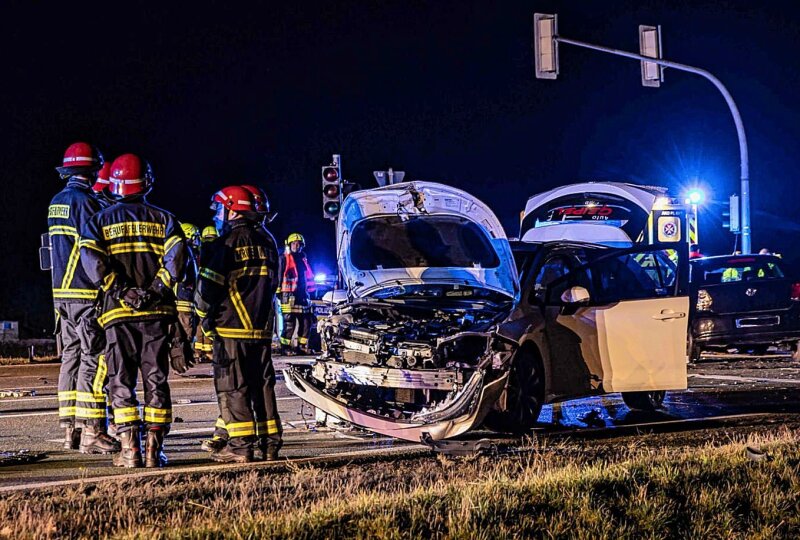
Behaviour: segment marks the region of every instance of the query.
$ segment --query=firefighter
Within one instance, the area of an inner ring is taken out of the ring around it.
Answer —
[[[169,363],[177,371],[185,370],[187,366],[171,361],[170,348],[176,317],[176,310],[173,286],[183,278],[188,258],[188,252],[182,231],[174,217],[169,213],[149,204],[145,198],[152,188],[154,178],[150,164],[133,154],[123,154],[112,163],[110,195],[117,202],[94,216],[83,228],[80,243],[83,266],[90,280],[104,292],[102,313],[98,320],[105,329],[107,341],[106,358],[109,368],[109,388],[121,451],[114,456],[114,466],[142,467],[140,431],[142,425],[135,388],[140,370],[143,378],[145,442],[144,465],[148,467],[164,466],[166,459],[162,451],[164,438],[172,420],[171,396],[167,379]]]
[[[298,346],[292,351],[296,354],[305,354],[308,342],[311,308],[309,293],[315,290],[313,273],[304,252],[305,242],[303,236],[298,233],[291,233],[285,241],[285,252],[283,268],[283,278],[280,285],[281,301],[281,312],[283,316],[283,331],[280,339],[281,347],[281,354],[289,354],[295,329],[297,326],[298,340]]]
[[[282,443],[280,422],[274,388],[275,373],[270,354],[272,299],[278,283],[279,254],[274,239],[262,226],[263,216],[256,211],[255,201],[250,192],[240,186],[228,186],[215,194],[212,207],[215,211],[215,222],[221,237],[210,246],[199,275],[195,304],[203,329],[214,334],[213,355],[215,382],[222,420],[229,439],[227,445],[211,454],[213,460],[223,462],[251,462],[258,433],[256,419],[264,423],[264,459],[276,460]]]
[[[191,340],[195,334],[196,326],[193,305],[193,300],[197,271],[197,258],[199,254],[200,242],[200,231],[196,226],[190,223],[182,223],[181,228],[185,236],[189,255],[189,260],[187,264],[185,277],[183,281],[176,284],[174,290],[176,298],[176,304],[178,320],[184,333],[185,339]]]
[[[110,204],[108,198],[108,188],[110,183],[109,179],[111,164],[112,163],[107,161],[103,163],[102,168],[98,171],[95,183],[92,187],[92,191],[103,208],[104,208]]]
[[[197,361],[204,361],[211,358],[213,347],[213,337],[205,334],[200,326],[198,325],[195,332],[194,349],[194,356]],[[201,244],[198,250],[198,267],[202,267],[203,255],[207,250],[207,246],[219,236],[214,225],[203,228],[201,235]]]
[[[64,449],[78,449],[83,453],[111,453],[119,450],[119,444],[106,433],[106,414],[103,390],[106,368],[102,355],[106,337],[97,322],[96,307],[98,292],[92,281],[79,262],[79,233],[83,225],[101,209],[101,205],[93,195],[92,188],[99,170],[103,165],[103,158],[97,148],[84,142],[77,142],[67,148],[61,166],[56,168],[62,178],[67,180],[66,187],[53,198],[48,209],[48,227],[52,249],[52,285],[54,304],[63,345],[58,387],[59,413],[59,425],[65,429]]]

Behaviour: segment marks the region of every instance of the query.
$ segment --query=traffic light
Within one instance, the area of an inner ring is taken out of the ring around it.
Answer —
[[[723,227],[728,228],[731,232],[736,234],[741,232],[740,226],[739,203],[739,196],[734,194],[729,197],[729,207],[727,211],[723,211]]]
[[[341,165],[337,155],[335,155],[332,164],[322,168],[322,180],[323,214],[324,218],[334,220],[336,219],[341,208],[342,198],[342,186]]]

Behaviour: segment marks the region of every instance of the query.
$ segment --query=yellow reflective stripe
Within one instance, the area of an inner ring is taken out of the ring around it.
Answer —
[[[105,397],[102,393],[96,394],[89,392],[77,392],[76,401],[84,403],[98,403],[105,404]]]
[[[76,228],[71,226],[61,225],[56,226],[51,226],[48,230],[49,234],[53,236],[57,235],[61,235],[78,236],[78,232]]]
[[[207,344],[202,344],[201,347],[202,351],[210,353],[213,352],[213,344],[209,343]]]
[[[92,389],[94,394],[99,396],[103,396],[103,387],[104,383],[107,373],[107,365],[105,359],[105,355],[101,354],[98,358],[98,364],[97,371],[94,377],[92,384]]]
[[[172,409],[167,409],[144,407],[144,418],[145,422],[156,423],[170,423],[172,420]]]
[[[202,318],[206,318],[207,316],[207,312],[203,311],[195,306],[194,309],[197,315]]]
[[[163,283],[168,287],[172,287],[175,281],[167,269],[162,267],[156,272],[156,277],[160,278]]]
[[[280,343],[283,345],[291,345],[291,339],[282,337],[280,337]]]
[[[214,271],[207,268],[202,268],[200,272],[200,276],[211,281],[216,283],[220,285],[225,285],[225,277],[222,275]]]
[[[86,238],[81,238],[79,242],[80,248],[86,248],[91,249],[103,254],[106,254],[106,251],[94,240]]]
[[[307,344],[308,342],[308,338],[303,337],[299,337],[298,340],[299,344],[302,345]]]
[[[281,312],[284,313],[291,313],[292,311],[293,305],[291,304],[281,303]]]
[[[75,412],[75,416],[79,418],[91,419],[104,418],[106,417],[105,407],[97,408],[96,409],[92,408],[76,407]]]
[[[193,313],[193,306],[192,302],[179,300],[175,302],[178,312],[185,313]]]
[[[75,242],[72,247],[66,267],[61,286],[62,289],[68,289],[69,285],[72,281],[78,263],[80,251],[79,250],[79,243]]]
[[[218,417],[216,421],[215,426],[217,428],[225,429],[226,427],[226,425],[222,417]]]
[[[267,432],[268,435],[273,434],[280,433],[281,431],[281,427],[276,420],[272,419],[274,420],[268,420],[266,424]]]
[[[75,416],[75,411],[76,407],[74,406],[62,406],[64,407],[59,407],[59,416],[62,417],[71,417]]]
[[[172,236],[168,239],[167,240],[164,245],[164,253],[169,253],[170,250],[182,240],[179,236],[175,235],[177,236]]]
[[[144,242],[126,242],[122,243],[109,244],[107,249],[109,254],[134,253],[154,253],[160,256],[164,254],[164,249],[162,245],[154,243]]]
[[[117,424],[139,421],[140,417],[138,407],[127,407],[121,408],[114,409],[114,419]]]
[[[235,280],[230,280],[229,292],[231,300],[244,329],[251,330],[253,327],[250,317],[244,305],[243,300],[237,288]]]
[[[98,318],[98,322],[102,326],[119,319],[133,318],[145,316],[163,315],[164,316],[175,315],[176,311],[172,306],[166,306],[166,307],[145,311],[138,311],[128,308],[116,308],[106,312]]]
[[[71,390],[69,391],[58,391],[58,400],[61,401],[75,400],[77,392],[75,390]]]
[[[249,276],[264,276],[268,277],[273,275],[273,270],[266,266],[260,266],[258,267],[248,267],[235,270],[230,272],[230,279],[236,279],[240,277]]]
[[[256,434],[255,423],[251,421],[247,422],[243,422],[231,423],[226,424],[226,428],[230,437],[239,437],[252,436]]]
[[[269,339],[272,333],[266,330],[250,329],[224,328],[218,327],[214,329],[222,338],[245,339]]]
[[[66,289],[58,288],[53,290],[53,298],[76,299],[95,299],[99,291],[91,289]]]
[[[103,281],[102,288],[105,292],[109,290],[116,279],[117,276],[116,272],[111,272],[104,277]]]

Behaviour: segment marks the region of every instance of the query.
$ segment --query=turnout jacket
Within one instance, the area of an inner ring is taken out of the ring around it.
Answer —
[[[104,290],[102,312],[97,321],[104,327],[124,322],[153,320],[176,317],[175,296],[172,289],[175,284],[183,280],[189,255],[188,249],[182,230],[173,215],[146,202],[143,197],[132,201],[116,203],[93,216],[82,230],[80,244],[81,259],[88,278],[98,287]],[[152,292],[151,300],[139,310],[134,310],[119,300],[120,293],[129,288],[136,288]]]
[[[79,237],[83,225],[103,207],[94,195],[88,181],[73,176],[69,178],[66,187],[53,198],[48,209],[48,229],[52,251],[52,287],[54,301],[86,303],[94,302],[99,292],[80,264]]]
[[[271,339],[272,326],[271,322],[274,293],[278,284],[279,268],[279,257],[276,242],[270,233],[259,224],[240,219],[231,222],[229,232],[204,247],[203,266],[200,271],[195,296],[195,306],[204,331],[216,334],[223,338],[252,340]]]

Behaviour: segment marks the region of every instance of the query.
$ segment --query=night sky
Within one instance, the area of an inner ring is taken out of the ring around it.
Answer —
[[[642,88],[638,62],[561,45],[561,75],[557,81],[535,80],[531,45],[533,12],[558,13],[561,36],[637,51],[639,24],[661,24],[665,58],[710,70],[726,84],[738,103],[748,135],[751,165],[753,248],[769,247],[795,259],[791,249],[800,236],[798,173],[800,8],[789,2],[654,1],[424,2],[401,1],[346,3],[145,2],[137,3],[5,3],[1,26],[3,84],[0,105],[3,202],[0,319],[22,320],[29,332],[49,326],[51,305],[48,275],[38,270],[38,235],[46,230],[46,205],[63,184],[54,169],[69,143],[82,139],[97,144],[109,160],[124,152],[138,153],[152,162],[157,179],[150,201],[199,226],[210,224],[209,197],[228,182],[263,185],[279,215],[272,228],[280,241],[293,230],[305,234],[312,263],[333,270],[333,224],[321,218],[320,170],[334,152],[342,154],[345,178],[373,186],[372,170],[391,167],[408,172],[406,178],[438,181],[463,188],[490,204],[513,237],[518,233],[518,214],[531,194],[580,180],[621,180],[667,186],[676,194],[698,177],[712,195],[701,216],[701,243],[706,254],[731,251],[734,237],[721,228],[721,215],[730,194],[738,191],[739,157],[735,128],[723,99],[710,83],[694,75],[667,70],[661,89]]]

